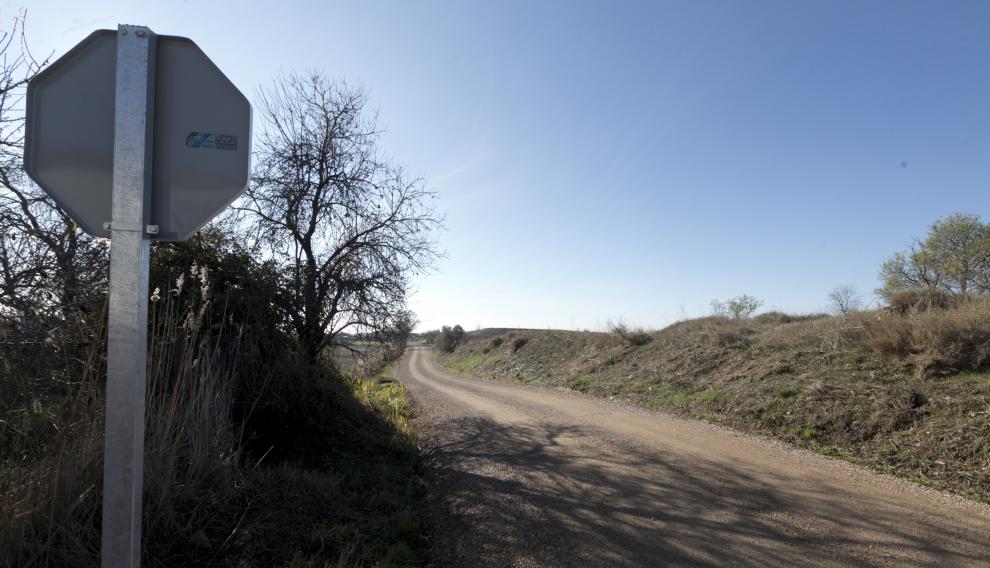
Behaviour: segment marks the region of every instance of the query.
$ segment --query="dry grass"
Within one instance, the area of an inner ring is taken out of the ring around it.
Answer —
[[[146,417],[144,540],[147,566],[173,566],[176,560],[192,561],[208,553],[189,554],[189,538],[197,531],[217,525],[227,525],[238,510],[225,488],[235,488],[239,482],[238,432],[233,431],[229,416],[233,399],[231,371],[215,341],[203,334],[207,284],[204,271],[185,289],[153,305]],[[49,422],[50,432],[24,431],[21,444],[34,444],[45,438],[51,440],[28,456],[27,449],[19,449],[26,458],[19,464],[7,462],[3,470],[3,497],[0,510],[0,548],[5,551],[0,563],[12,566],[94,566],[98,563],[99,525],[102,492],[104,333],[102,329],[84,345],[75,343],[72,355],[64,342],[61,347],[45,346],[54,352],[83,358],[67,368],[48,369],[61,374],[65,381],[57,392],[34,392],[28,409],[7,408],[7,414],[27,420],[40,414]],[[15,379],[5,374],[3,382],[5,392]],[[51,338],[68,339],[58,331],[52,331]],[[5,458],[18,448],[4,447]],[[28,381],[44,382],[45,377],[33,376]],[[26,403],[25,392],[15,398]]]
[[[865,330],[867,344],[878,352],[896,357],[915,368],[920,375],[945,376],[967,371],[977,371],[990,367],[990,298],[973,298],[968,300],[954,302],[948,307],[932,308],[930,304],[915,305],[911,309],[860,315]]]
[[[894,293],[889,297],[887,310],[902,315],[914,312],[919,312],[933,310],[944,310],[958,306],[960,302],[959,298],[939,289],[906,289]]]
[[[632,327],[620,321],[617,323],[611,323],[609,326],[609,332],[616,335],[631,346],[642,346],[647,344],[652,341],[653,337],[648,331],[641,327]]]
[[[765,314],[750,319],[702,318],[679,322],[652,334],[652,342],[634,346],[615,334],[541,331],[515,332],[528,341],[525,349],[517,351],[471,340],[440,360],[447,366],[482,377],[571,388],[599,396],[623,399],[648,407],[720,423],[746,431],[777,438],[980,499],[990,499],[990,360],[990,301],[983,298],[951,307],[908,311],[904,316],[889,312],[856,312],[844,316]]]

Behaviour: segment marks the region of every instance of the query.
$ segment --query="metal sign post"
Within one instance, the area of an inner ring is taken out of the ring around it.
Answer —
[[[104,568],[139,567],[141,558],[141,539],[148,303],[149,241],[146,236],[151,175],[150,153],[153,137],[152,111],[154,88],[154,34],[145,27],[121,25],[118,29],[115,97],[112,188],[111,251],[108,340],[102,528],[102,564]]]
[[[136,568],[140,566],[149,278],[149,239],[171,241],[187,239],[246,190],[250,168],[251,108],[246,99],[191,39],[156,35],[146,27],[121,25],[115,30],[97,30],[29,81],[27,90],[24,164],[26,173],[88,234],[111,238],[102,543],[103,568]]]

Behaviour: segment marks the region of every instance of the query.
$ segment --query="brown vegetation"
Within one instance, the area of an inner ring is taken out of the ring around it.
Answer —
[[[990,368],[990,298],[954,299],[941,294],[924,295],[900,293],[892,299],[892,312],[862,317],[867,344],[877,352],[890,355],[915,368],[918,374],[943,376],[968,371],[978,371]]]
[[[489,340],[468,342],[440,360],[453,369],[483,377],[564,387],[729,425],[742,430],[778,438],[981,499],[990,499],[990,336],[990,298],[963,300],[950,308],[913,308],[902,314],[895,311],[854,312],[844,316],[813,315],[797,316],[773,312],[746,319],[711,317],[683,321],[651,334],[654,339],[645,345],[634,346],[615,333],[548,331],[513,332],[528,341],[526,349],[514,351]]]

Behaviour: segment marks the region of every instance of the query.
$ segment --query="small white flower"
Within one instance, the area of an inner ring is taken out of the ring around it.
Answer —
[[[185,272],[182,272],[176,281],[176,288],[172,291],[177,295],[181,294],[185,279]]]

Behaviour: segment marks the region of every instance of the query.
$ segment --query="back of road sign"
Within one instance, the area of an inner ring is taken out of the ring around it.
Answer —
[[[247,186],[250,166],[251,110],[248,101],[190,39],[157,35],[154,69],[154,100],[148,102],[154,113],[149,223],[159,230],[149,238],[164,240],[184,240],[233,201]],[[117,31],[101,30],[94,33],[35,77],[28,86],[25,167],[30,176],[91,235],[110,237],[103,224],[111,221],[115,82]]]

